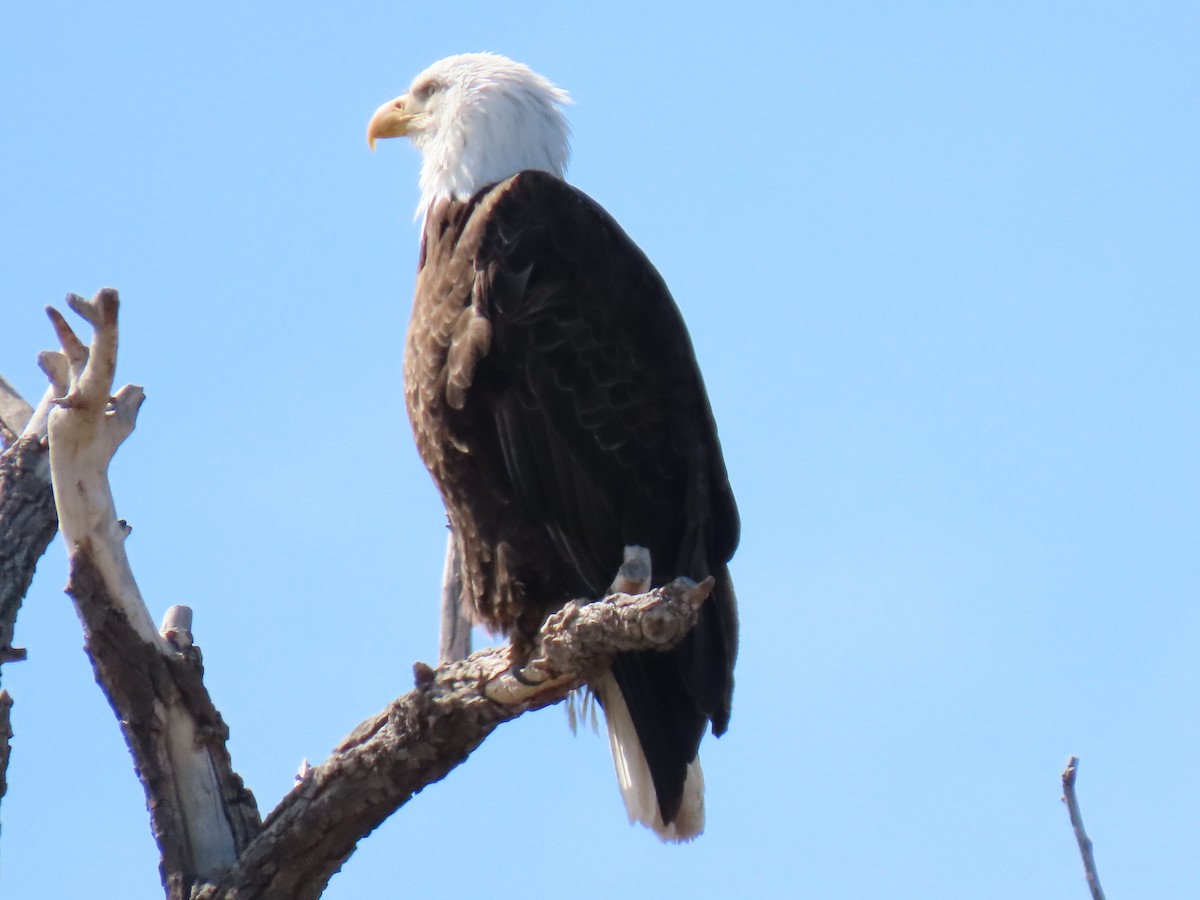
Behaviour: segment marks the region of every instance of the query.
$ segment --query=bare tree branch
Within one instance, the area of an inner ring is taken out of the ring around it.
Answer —
[[[24,654],[12,647],[15,621],[25,595],[31,583],[37,563],[57,531],[57,522],[50,479],[49,456],[44,439],[34,433],[22,437],[0,456],[0,664],[23,658]]]
[[[53,500],[46,432],[51,392],[47,393],[36,411],[32,410],[7,382],[0,377],[0,433],[20,436],[0,456],[0,664],[24,659],[25,651],[13,646],[16,619],[33,577],[36,566],[57,530],[57,517]],[[6,777],[10,753],[12,697],[6,691],[0,691],[0,799],[7,791]]]
[[[433,670],[419,663],[415,666],[416,688],[377,715],[363,722],[279,804],[228,876],[196,893],[195,900],[311,900],[321,895],[330,879],[354,850],[357,843],[420,790],[438,780],[463,761],[496,726],[525,712],[558,702],[590,676],[610,665],[612,654],[628,649],[668,649],[694,624],[700,607],[711,590],[711,579],[699,585],[683,579],[640,596],[616,595],[583,606],[573,603],[551,617],[541,630],[534,658],[516,674],[510,646],[479,651],[467,659],[444,664]],[[528,685],[531,670],[545,679],[539,686]]]
[[[5,429],[14,428],[17,437],[0,456],[0,664],[25,657],[23,652],[13,650],[11,643],[17,613],[32,581],[36,564],[57,531],[57,515],[53,500],[47,438],[48,418],[54,391],[48,391],[36,410],[30,409],[5,380],[0,377],[0,398],[4,399],[3,424]]]
[[[195,881],[214,877],[230,867],[259,825],[255,802],[231,767],[225,744],[227,730],[203,686],[197,648],[180,649],[159,635],[138,590],[123,546],[130,529],[116,515],[107,473],[113,454],[133,429],[144,394],[139,387],[126,386],[111,395],[116,362],[118,297],[114,290],[102,290],[91,302],[69,295],[68,305],[94,327],[91,347],[84,346],[58,311],[48,310],[62,346],[62,354],[42,354],[41,362],[58,396],[49,418],[50,464],[56,504],[71,566],[68,588],[84,624],[85,646],[97,679],[115,711],[146,792],[153,831],[162,853],[160,872],[169,898],[186,897]]]
[[[1078,844],[1084,867],[1086,880],[1093,900],[1105,900],[1105,896],[1099,880],[1093,853],[1093,846],[1085,831],[1075,789],[1076,778],[1079,761],[1078,757],[1071,756],[1062,775],[1063,794],[1062,798],[1068,809],[1070,821]]]
[[[58,311],[49,311],[64,352],[43,354],[39,361],[51,379],[55,408],[49,416],[50,471],[70,565],[68,588],[84,625],[85,647],[98,681],[116,713],[142,783],[161,856],[160,871],[169,900],[288,900],[320,897],[331,877],[365,836],[414,795],[461,763],[499,723],[558,701],[609,665],[614,653],[638,649],[669,649],[694,625],[713,579],[697,584],[682,578],[658,590],[632,595],[615,593],[599,602],[573,602],[547,620],[536,640],[519,652],[510,647],[489,649],[433,669],[416,663],[416,688],[358,726],[321,765],[303,770],[297,785],[262,824],[253,798],[234,771],[226,748],[227,728],[204,688],[199,650],[193,643],[190,609],[172,606],[159,630],[154,629],[123,549],[129,528],[117,518],[106,470],[117,448],[133,430],[143,393],[128,385],[110,395],[116,363],[118,298],[115,291],[101,291],[92,302],[69,296],[68,304],[95,328],[91,347],[84,346]],[[650,562],[642,548],[631,548],[613,589],[644,591]],[[453,589],[455,564],[449,554],[446,589]]]
[[[118,718],[146,794],[152,829],[161,851],[160,873],[169,898],[186,898],[194,882],[215,876],[229,866],[258,830],[260,823],[256,802],[233,769],[226,745],[229,731],[203,685],[203,670],[198,646],[168,653],[143,639],[115,607],[88,547],[80,547],[72,563],[67,592],[73,597],[85,628],[85,648],[98,681]]]

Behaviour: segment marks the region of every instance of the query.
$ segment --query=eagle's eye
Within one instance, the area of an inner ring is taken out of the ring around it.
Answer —
[[[439,86],[437,82],[433,81],[427,81],[416,88],[413,93],[419,101],[423,103],[428,101],[431,96],[438,90]]]

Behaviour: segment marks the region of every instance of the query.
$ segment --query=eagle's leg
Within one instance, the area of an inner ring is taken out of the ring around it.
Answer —
[[[471,653],[471,619],[462,601],[462,582],[461,559],[458,551],[455,533],[452,528],[448,533],[446,556],[443,577],[439,650],[439,662],[444,663],[464,659]]]
[[[543,690],[559,686],[573,677],[559,675],[550,669],[546,660],[538,654],[536,639],[515,628],[510,637],[510,657],[513,661],[508,670],[486,686],[486,693],[492,700],[507,704],[526,702]],[[649,550],[635,545],[624,548],[624,560],[607,594],[639,594],[649,590],[651,578],[651,563]]]
[[[651,587],[651,557],[648,549],[637,545],[629,545],[624,548],[624,560],[608,591],[609,595],[620,593],[631,595],[645,593]],[[597,729],[596,707],[599,703],[598,690],[591,684],[586,684],[570,692],[566,700],[566,711],[571,730],[575,733],[579,721],[587,721],[590,708],[592,729]]]
[[[636,545],[624,547],[624,560],[609,590],[609,594],[622,593],[631,595],[644,593],[650,589],[652,568],[650,552],[647,548]]]

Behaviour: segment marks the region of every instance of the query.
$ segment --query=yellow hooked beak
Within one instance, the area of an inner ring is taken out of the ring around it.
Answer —
[[[368,125],[367,134],[368,145],[373,151],[376,139],[402,137],[408,135],[410,124],[417,117],[417,113],[409,111],[410,98],[405,94],[380,106],[373,115]]]

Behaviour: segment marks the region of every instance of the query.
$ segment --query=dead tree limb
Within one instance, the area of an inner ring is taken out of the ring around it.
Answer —
[[[610,666],[612,654],[625,650],[672,647],[694,623],[712,581],[698,585],[682,579],[662,588],[638,596],[615,595],[587,605],[570,604],[543,625],[534,658],[515,676],[510,647],[482,650],[463,660],[444,664],[433,670],[419,663],[415,666],[416,688],[356,728],[323,763],[317,765],[266,819],[262,833],[251,843],[228,876],[196,893],[196,900],[313,900],[321,895],[328,881],[364,837],[415,794],[459,765],[498,725],[528,711],[556,703],[598,671]],[[546,679],[539,687],[527,685],[531,669]]]
[[[50,479],[48,451],[43,437],[31,433],[21,437],[0,456],[0,664],[25,658],[24,652],[12,646],[16,617],[32,580],[37,563],[58,529]]]
[[[159,634],[140,595],[123,546],[130,529],[117,518],[107,472],[117,448],[133,430],[144,395],[139,387],[126,386],[111,394],[116,362],[118,297],[115,291],[103,290],[91,302],[69,295],[67,304],[94,328],[90,349],[81,342],[60,313],[49,309],[63,352],[43,354],[40,361],[57,395],[49,420],[50,466],[61,530],[67,546],[70,573],[68,588],[84,625],[85,646],[98,682],[116,713],[145,790],[152,828],[162,853],[160,873],[169,898],[187,898],[193,884],[226,871],[259,827],[256,803],[232,769],[225,745],[227,730],[203,686],[197,648],[180,649]]]
[[[59,312],[49,311],[64,352],[43,354],[40,362],[51,379],[55,408],[49,416],[50,471],[70,568],[68,588],[84,625],[86,650],[98,681],[116,713],[142,783],[161,856],[160,871],[168,900],[305,900],[318,897],[360,840],[415,794],[463,762],[498,724],[558,701],[609,665],[618,651],[672,648],[694,624],[713,583],[682,580],[633,596],[617,593],[597,602],[573,602],[546,620],[528,656],[517,659],[511,647],[489,649],[433,669],[416,663],[416,688],[358,726],[322,764],[305,770],[297,785],[261,825],[254,800],[234,771],[226,747],[227,728],[204,688],[199,652],[192,642],[190,612],[175,606],[156,631],[123,551],[129,529],[117,516],[106,471],[117,448],[133,430],[143,392],[128,385],[111,394],[117,353],[117,294],[106,289],[89,302],[71,295],[67,304],[95,329],[90,348],[81,342]],[[630,555],[613,585],[629,590],[646,588],[631,567],[650,568],[644,550]]]
[[[30,409],[4,379],[0,378],[0,428],[12,440],[0,456],[0,664],[24,658],[24,653],[11,647],[16,617],[33,577],[37,562],[44,553],[57,530],[57,518],[52,493],[47,434],[47,417],[52,404],[52,391],[48,391],[37,410]]]
[[[1085,877],[1093,900],[1106,900],[1100,883],[1093,853],[1093,846],[1085,831],[1076,793],[1075,785],[1079,761],[1078,757],[1071,756],[1062,774],[1063,800],[1067,807],[1071,824],[1078,844],[1085,871]]]
[[[4,379],[0,377],[0,434],[9,445],[0,456],[0,664],[24,659],[25,651],[13,646],[17,616],[33,578],[35,567],[58,529],[52,491],[46,429],[52,391],[48,391],[37,410],[32,409]],[[10,715],[13,700],[7,691],[0,690],[0,800],[5,796],[12,730]]]

